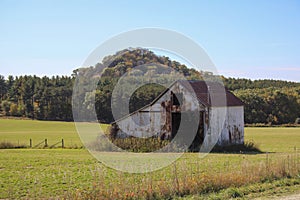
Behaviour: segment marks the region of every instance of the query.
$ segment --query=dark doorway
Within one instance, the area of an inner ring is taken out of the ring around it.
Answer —
[[[178,132],[180,124],[182,124],[181,130],[183,133],[182,138],[178,138],[178,140],[182,142],[182,144],[186,144],[185,141],[187,141],[186,137],[194,137],[193,141],[192,142],[189,147],[189,151],[199,151],[202,144],[204,140],[204,113],[200,111],[200,115],[198,112],[175,112],[177,113],[172,113],[172,117],[171,122],[172,126],[171,127],[171,140],[175,137]],[[197,130],[195,130],[193,125],[198,123],[198,125]],[[193,135],[195,131],[197,131],[195,136]],[[199,122],[196,121],[196,119],[199,119]],[[200,116],[195,116],[198,115]]]
[[[171,119],[172,123],[171,130],[171,139],[173,139],[176,135],[178,131],[181,121],[181,113],[179,112],[175,112],[177,113],[172,113],[172,117]]]
[[[192,143],[189,148],[189,151],[200,151],[200,148],[204,140],[204,112],[200,112],[199,119],[199,121],[197,133]]]

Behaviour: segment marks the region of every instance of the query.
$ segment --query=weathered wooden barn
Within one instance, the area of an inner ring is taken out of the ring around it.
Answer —
[[[188,127],[192,127],[196,120],[198,129],[195,138],[197,138],[197,143],[203,143],[205,137],[209,135],[214,131],[220,132],[217,139],[220,146],[235,144],[244,144],[244,109],[243,102],[220,84],[215,82],[195,81],[186,81],[180,80],[175,82],[163,92],[150,104],[112,123],[114,137],[120,138],[133,137],[159,137],[162,139],[173,139],[177,133],[182,122],[186,121],[190,122],[180,130],[187,133],[191,131]],[[198,113],[198,117],[193,117],[195,113]],[[222,129],[213,129],[218,126]]]

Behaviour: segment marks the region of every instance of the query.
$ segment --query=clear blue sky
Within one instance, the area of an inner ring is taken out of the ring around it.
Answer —
[[[80,66],[92,50],[109,38],[121,32],[138,28],[149,27],[156,27],[169,29],[180,32],[191,38],[204,48],[216,65],[220,74],[233,77],[243,77],[255,79],[264,78],[300,81],[300,1],[290,0],[270,0],[228,1],[166,0],[136,1],[132,0],[118,1],[35,1],[0,0],[0,74],[6,76],[10,74],[15,75],[32,74],[43,75],[70,75],[72,70]]]

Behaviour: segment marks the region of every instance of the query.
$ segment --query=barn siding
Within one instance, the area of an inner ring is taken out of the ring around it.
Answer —
[[[221,136],[218,142],[219,145],[239,144],[244,144],[244,111],[243,106],[236,106],[234,107],[227,107],[227,114],[224,126],[222,131]]]

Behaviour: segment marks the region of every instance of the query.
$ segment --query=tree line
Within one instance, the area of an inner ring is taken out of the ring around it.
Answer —
[[[168,57],[155,55],[152,51],[145,49],[137,48],[139,49],[126,49],[104,58],[101,63],[94,66],[74,70],[72,75],[68,76],[36,77],[38,76],[11,76],[5,77],[0,74],[0,115],[8,116],[23,117],[42,120],[52,120],[73,121],[72,106],[72,97],[73,87],[76,79],[80,74],[84,74],[85,79],[81,79],[83,85],[87,85],[90,79],[99,78],[94,74],[101,74],[102,78],[98,81],[96,91],[94,96],[82,89],[78,95],[82,100],[82,105],[87,106],[91,109],[95,107],[97,115],[99,121],[106,123],[114,121],[111,110],[112,102],[111,102],[113,90],[120,79],[125,73],[129,74],[132,73],[133,77],[128,84],[133,84],[138,81],[142,81],[144,76],[158,73],[163,74],[156,79],[163,83],[168,79],[173,72],[169,70],[172,69],[184,75],[186,79],[193,80],[200,80],[206,77],[215,76],[208,72],[198,71],[194,69],[190,69],[178,62],[170,60]],[[225,86],[241,99],[245,104],[245,122],[250,124],[254,123],[279,124],[294,123],[300,116],[300,83],[277,80],[258,80],[227,78],[219,76],[223,81]],[[129,108],[130,112],[138,109],[148,104],[166,88],[156,84],[149,84],[136,90],[130,97]],[[136,65],[146,65],[138,70],[133,70]],[[89,105],[92,101],[94,97],[95,105]],[[121,98],[128,98],[128,96],[120,97]]]
[[[2,115],[20,117],[24,117],[42,120],[55,120],[70,121],[73,119],[72,114],[72,107],[71,103],[72,95],[73,78],[66,76],[54,76],[50,78],[45,76],[41,78],[36,76],[15,76],[17,77],[10,76],[6,79],[0,75],[0,107]]]

